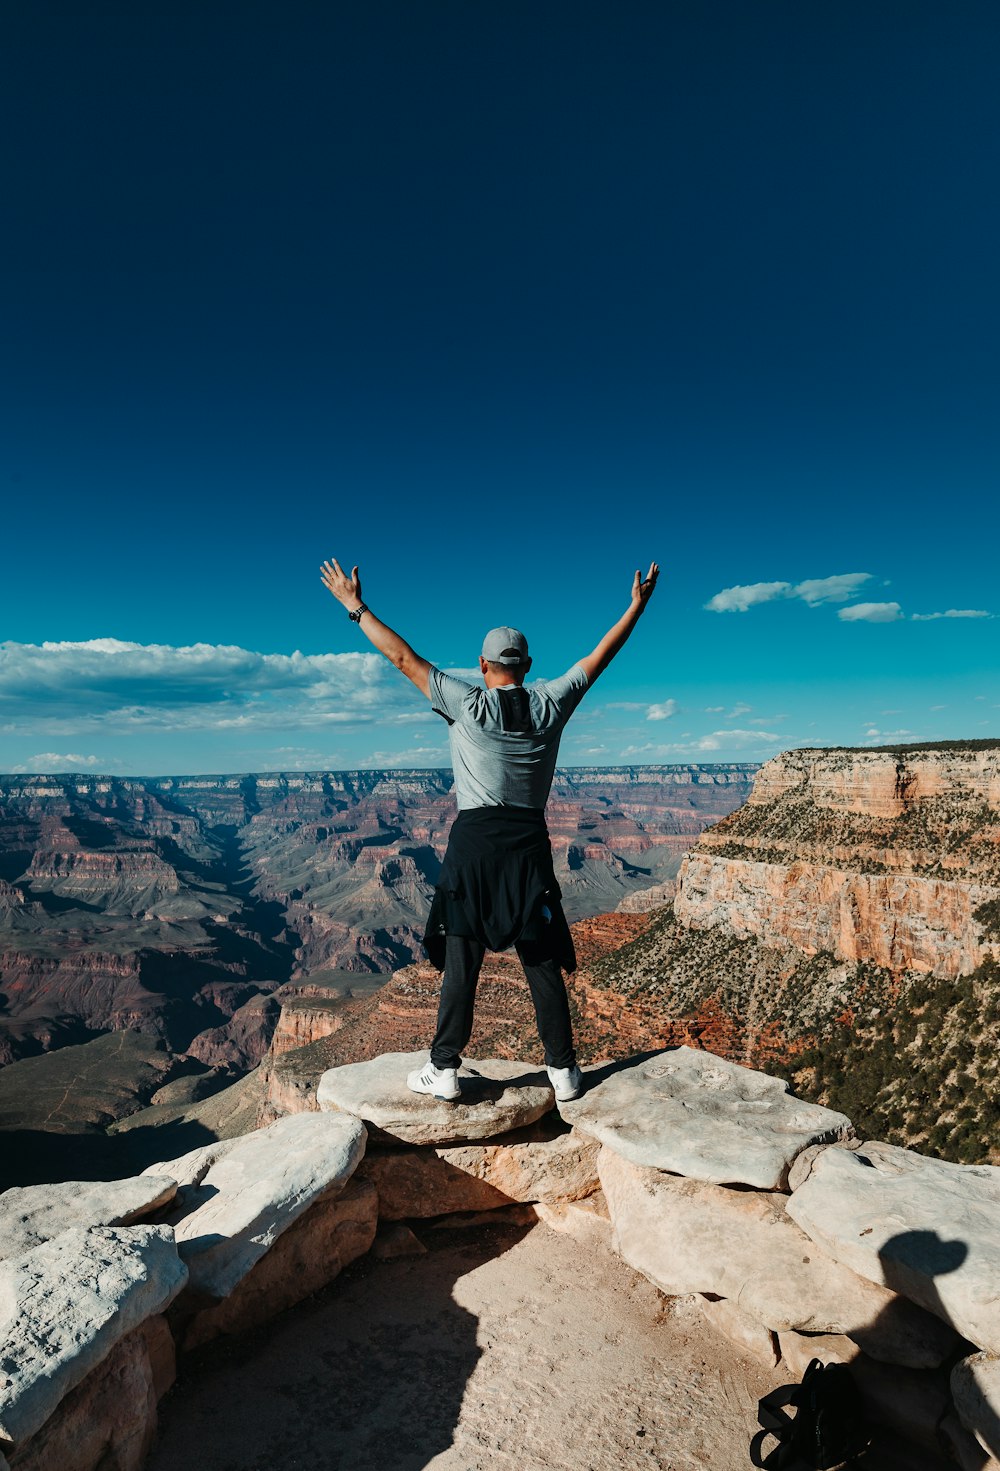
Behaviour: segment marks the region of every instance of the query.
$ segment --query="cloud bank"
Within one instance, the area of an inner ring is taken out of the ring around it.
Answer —
[[[276,728],[363,721],[404,716],[413,696],[379,655],[372,653],[320,654],[264,654],[233,646],[198,643],[191,646],[149,645],[106,638],[74,642],[0,643],[0,729],[7,733],[42,729],[55,733],[110,726],[126,731],[155,727],[163,730]]]

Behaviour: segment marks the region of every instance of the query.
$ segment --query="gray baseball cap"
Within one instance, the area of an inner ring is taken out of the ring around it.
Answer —
[[[490,662],[505,665],[517,665],[526,662],[528,658],[528,645],[525,636],[518,630],[509,626],[501,626],[491,630],[485,637],[482,648],[482,657]]]

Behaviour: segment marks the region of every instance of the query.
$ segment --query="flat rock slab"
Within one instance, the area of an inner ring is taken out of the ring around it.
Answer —
[[[1000,1458],[1000,1357],[994,1354],[980,1353],[957,1363],[951,1373],[951,1388],[956,1410],[962,1423],[983,1449],[996,1458]]]
[[[534,1122],[554,1106],[554,1093],[546,1075],[521,1062],[492,1059],[465,1064],[459,1071],[460,1099],[454,1103],[442,1102],[430,1096],[411,1092],[406,1085],[407,1074],[427,1063],[427,1051],[412,1053],[387,1053],[369,1061],[336,1067],[323,1074],[316,1094],[320,1109],[326,1113],[341,1111],[364,1120],[387,1137],[413,1144],[439,1144],[490,1138]]]
[[[177,1255],[172,1230],[166,1226],[72,1228],[21,1256],[0,1264],[0,1340],[4,1345],[0,1366],[0,1441],[22,1443],[43,1425],[66,1394],[106,1357],[116,1344],[146,1319],[163,1311],[185,1284],[188,1271]]]
[[[613,1224],[614,1244],[620,1255],[670,1296],[699,1293],[728,1298],[769,1330],[847,1334],[874,1357],[917,1368],[938,1366],[956,1343],[955,1335],[936,1319],[904,1299],[858,1275],[814,1245],[786,1213],[787,1197],[779,1193],[738,1190],[685,1179],[624,1161],[605,1146],[599,1157],[599,1174]]]
[[[241,1138],[212,1164],[197,1185],[186,1188],[183,1213],[174,1223],[178,1251],[190,1270],[190,1286],[198,1292],[217,1300],[228,1296],[270,1248],[274,1241],[315,1201],[342,1190],[365,1153],[366,1131],[360,1121],[347,1115],[311,1114],[293,1115]]]
[[[18,1256],[75,1227],[128,1225],[171,1201],[176,1193],[176,1181],[164,1173],[102,1182],[67,1181],[57,1184],[10,1188],[0,1196],[0,1261]]]
[[[578,1129],[593,1136],[631,1162],[714,1184],[746,1184],[762,1189],[784,1188],[792,1161],[808,1146],[849,1137],[853,1127],[844,1115],[789,1096],[785,1082],[695,1049],[679,1046],[643,1060],[598,1072],[599,1081],[591,1082],[580,1099],[560,1105],[560,1113]]]
[[[813,1240],[855,1272],[907,1296],[950,1324],[978,1347],[1000,1353],[1000,1167],[955,1165],[887,1144],[867,1142],[856,1151],[826,1150],[815,1160],[809,1178],[790,1196],[789,1214]]]

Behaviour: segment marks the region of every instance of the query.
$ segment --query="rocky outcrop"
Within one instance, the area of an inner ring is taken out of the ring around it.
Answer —
[[[793,1194],[788,1212],[811,1239],[854,1271],[913,1300],[956,1327],[966,1338],[995,1353],[1000,1353],[1000,1301],[996,1291],[1000,1276],[1000,1168],[959,1166],[880,1143],[868,1143],[853,1151],[827,1150],[818,1155],[807,1178]]]
[[[872,1283],[814,1246],[789,1215],[786,1195],[777,1192],[733,1190],[630,1164],[605,1146],[598,1161],[601,1184],[608,1203],[618,1252],[670,1296],[697,1292],[731,1300],[768,1330],[843,1334],[864,1345],[873,1356],[915,1367],[938,1366],[956,1343],[956,1337],[933,1318],[884,1287]]]
[[[775,758],[760,770],[747,803],[703,837],[682,868],[675,910],[680,923],[695,929],[719,927],[738,937],[752,936],[767,944],[788,944],[807,954],[825,952],[850,963],[869,961],[889,969],[955,976],[972,970],[997,949],[977,911],[1000,898],[1000,750],[901,750],[897,753],[848,751],[792,751]]]
[[[269,1128],[227,1143],[228,1147],[209,1146],[201,1162],[189,1158],[178,1163],[195,1177],[183,1190],[178,1208],[170,1214],[179,1254],[189,1269],[191,1288],[206,1298],[225,1299],[244,1280],[277,1239],[315,1200],[340,1192],[364,1155],[366,1132],[358,1120],[343,1114],[333,1118],[307,1114],[283,1119]],[[207,1165],[202,1174],[197,1164]]]
[[[463,1065],[457,1073],[461,1096],[456,1104],[408,1090],[406,1076],[426,1063],[427,1052],[408,1054],[389,1053],[366,1062],[341,1066],[324,1073],[317,1089],[319,1110],[354,1114],[370,1126],[377,1136],[408,1143],[433,1144],[488,1138],[531,1124],[553,1107],[554,1095],[547,1076],[518,1063],[493,1058]]]
[[[164,1311],[187,1281],[187,1271],[177,1254],[169,1227],[137,1226],[116,1228],[74,1228],[0,1266],[0,1330],[8,1347],[0,1389],[0,1445],[16,1447],[34,1435],[51,1415],[61,1400],[106,1358],[115,1345],[147,1319]]]
[[[788,1096],[787,1085],[762,1073],[741,1068],[721,1058],[683,1046],[645,1061],[611,1066],[588,1076],[584,1096],[561,1106],[561,1112],[580,1131],[608,1144],[622,1159],[711,1183],[751,1185],[764,1190],[782,1188],[797,1155],[810,1146],[848,1138],[853,1133],[847,1117]]]
[[[9,1189],[0,1194],[0,1261],[21,1255],[75,1227],[130,1225],[173,1201],[177,1186],[174,1178],[151,1174],[142,1177],[102,1182],[69,1181],[58,1184]]]
[[[588,1251],[615,1250],[665,1294],[694,1309],[739,1348],[798,1377],[809,1358],[850,1364],[872,1422],[885,1428],[906,1464],[939,1464],[946,1453],[962,1468],[992,1465],[998,1419],[997,1356],[992,1354],[996,1171],[947,1165],[878,1144],[819,1143],[786,1112],[799,1106],[780,1087],[682,1050],[623,1065],[632,1090],[600,1096],[615,1074],[593,1085],[597,1116],[614,1125],[603,1144],[561,1121],[525,1063],[478,1063],[468,1101],[446,1106],[424,1094],[398,1098],[409,1056],[336,1069],[323,1086],[336,1110],[301,1113],[244,1137],[218,1141],[110,1187],[104,1211],[149,1208],[165,1180],[177,1186],[166,1225],[79,1228],[41,1193],[33,1215],[20,1192],[10,1213],[33,1238],[57,1234],[0,1266],[0,1329],[6,1336],[0,1385],[0,1451],[15,1470],[139,1471],[155,1430],[156,1402],[174,1378],[174,1343],[186,1353],[221,1333],[241,1334],[319,1289],[367,1251],[376,1261],[425,1250],[420,1235],[439,1226],[473,1228],[500,1220],[566,1232]],[[743,1128],[748,1158],[759,1148],[783,1178],[780,1187],[714,1183],[676,1173],[683,1159],[702,1172],[712,1149],[705,1121],[716,1117],[718,1129]],[[623,1153],[670,1135],[679,1137],[666,1169],[630,1161]],[[375,1115],[410,1138],[380,1142],[362,1158],[366,1121]],[[542,1092],[541,1116],[511,1132],[502,1099],[534,1115]],[[743,1122],[713,1108],[717,1095],[740,1102]],[[784,1122],[792,1130],[784,1149],[774,1147]],[[442,1139],[441,1108],[452,1117]]]

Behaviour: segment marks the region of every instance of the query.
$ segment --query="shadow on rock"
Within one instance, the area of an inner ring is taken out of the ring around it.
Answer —
[[[258,1332],[212,1345],[187,1359],[176,1388],[161,1406],[160,1436],[147,1471],[189,1471],[192,1465],[224,1465],[227,1471],[256,1471],[262,1467],[293,1466],[299,1471],[361,1471],[376,1467],[418,1471],[453,1444],[467,1384],[483,1352],[477,1340],[478,1319],[456,1301],[455,1282],[516,1245],[527,1229],[493,1227],[474,1233],[432,1229],[421,1232],[428,1254],[379,1264],[366,1257],[313,1299],[290,1310]],[[263,1388],[261,1393],[247,1395],[250,1382]]]

